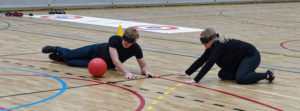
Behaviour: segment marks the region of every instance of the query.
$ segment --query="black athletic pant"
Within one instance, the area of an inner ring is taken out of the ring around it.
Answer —
[[[218,74],[219,77],[223,80],[237,80],[235,81],[239,84],[250,84],[258,82],[260,80],[268,78],[266,73],[256,73],[255,70],[259,65],[260,63],[260,55],[258,51],[257,50],[253,50],[244,58],[242,60],[235,74],[233,73],[235,72],[224,70],[226,69],[221,69]]]

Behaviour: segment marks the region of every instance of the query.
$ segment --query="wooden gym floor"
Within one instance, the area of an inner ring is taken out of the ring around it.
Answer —
[[[209,27],[215,28],[219,33],[254,44],[261,53],[262,60],[257,72],[265,72],[267,68],[272,68],[275,72],[276,78],[274,82],[270,84],[263,80],[256,84],[248,85],[239,85],[232,81],[222,81],[216,76],[219,69],[216,65],[198,84],[190,85],[181,82],[192,79],[197,73],[190,77],[177,77],[172,74],[183,72],[203,53],[204,49],[198,38],[201,32],[196,32],[169,34],[156,33],[140,31],[141,37],[138,42],[143,48],[144,56],[151,72],[158,74],[161,78],[149,78],[139,75],[137,80],[124,80],[121,73],[117,71],[108,71],[103,78],[92,78],[86,68],[79,68],[71,67],[49,60],[48,55],[41,53],[41,48],[46,45],[52,45],[72,48],[76,48],[86,45],[107,41],[110,36],[117,33],[118,28],[107,27],[26,17],[6,17],[2,14],[0,18],[0,89],[0,109],[4,110],[29,111],[126,111],[141,110],[146,111],[150,110],[157,111],[191,111],[208,110],[212,111],[221,110],[234,111],[281,110],[296,111],[300,110],[300,74],[300,30],[300,2],[290,3],[248,4],[224,5],[213,5],[166,7],[131,8],[95,9],[66,10],[67,14],[132,21],[178,26],[202,29]],[[141,73],[134,57],[124,63],[129,70],[135,73]],[[47,14],[47,11],[35,11],[33,12],[22,12],[38,15]]]

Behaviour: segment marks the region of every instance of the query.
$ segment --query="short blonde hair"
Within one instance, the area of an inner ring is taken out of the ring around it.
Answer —
[[[200,38],[207,38],[215,35],[216,34],[217,34],[215,30],[212,28],[207,28],[200,34]],[[215,39],[215,40],[220,42],[221,43],[225,43],[231,39],[232,38],[230,38],[226,36],[222,35],[216,38]]]
[[[126,34],[130,39],[134,39],[135,41],[139,38],[139,34],[137,30],[133,27],[128,27],[127,29],[126,27],[124,34]]]

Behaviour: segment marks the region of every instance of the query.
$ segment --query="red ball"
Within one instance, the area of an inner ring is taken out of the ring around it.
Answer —
[[[107,65],[105,61],[103,59],[99,58],[95,58],[91,60],[88,65],[88,69],[91,75],[95,77],[100,77],[104,75],[107,70]]]

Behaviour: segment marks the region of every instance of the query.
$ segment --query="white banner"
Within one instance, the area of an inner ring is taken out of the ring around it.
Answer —
[[[190,28],[175,26],[166,25],[156,24],[147,23],[130,21],[117,20],[104,18],[100,18],[83,16],[66,14],[56,14],[52,15],[41,15],[27,16],[25,17],[30,17],[46,19],[62,21],[70,22],[87,24],[94,25],[104,26],[113,27],[119,27],[120,24],[122,28],[133,27],[134,27],[139,30],[154,32],[161,33],[173,33],[192,32],[203,31],[202,29]]]

